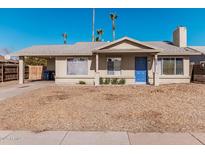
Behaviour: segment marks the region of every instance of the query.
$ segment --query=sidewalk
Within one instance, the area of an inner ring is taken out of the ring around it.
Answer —
[[[85,132],[75,131],[48,131],[37,133],[32,132],[28,131],[0,131],[0,144],[7,144],[12,145],[10,144],[23,145],[28,144],[37,145],[35,144],[46,145],[87,145],[85,144],[92,145],[146,145],[150,145],[154,144],[163,145],[204,145],[205,143],[205,133],[139,133],[133,134],[135,133],[121,132],[110,132],[112,131],[105,132],[101,132],[89,131]]]
[[[45,81],[36,81],[34,82],[30,82],[20,85],[21,84],[16,84],[3,87],[1,87],[0,92],[0,101],[8,98],[11,97],[23,94],[23,93],[36,89],[46,86],[55,82]]]

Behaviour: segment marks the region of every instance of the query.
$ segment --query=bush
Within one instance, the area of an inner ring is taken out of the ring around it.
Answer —
[[[104,84],[104,81],[102,77],[100,77],[100,84]]]
[[[118,84],[118,79],[117,78],[113,78],[111,81],[111,84]]]
[[[110,84],[110,78],[105,78],[104,84]]]
[[[118,82],[118,84],[122,84],[120,85],[125,84],[125,79],[120,79]]]
[[[84,81],[79,81],[79,84],[86,84],[86,82]]]
[[[111,84],[116,85],[117,84],[121,85],[125,84],[126,80],[122,78],[121,79],[117,78],[104,78],[100,77],[99,81],[100,79],[100,84],[105,84],[106,85]]]

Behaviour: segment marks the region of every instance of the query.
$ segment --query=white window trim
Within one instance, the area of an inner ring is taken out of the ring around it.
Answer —
[[[122,57],[118,56],[109,56],[111,57],[107,57],[106,62],[106,63],[107,76],[121,76],[122,74],[122,68],[121,70],[122,62]],[[121,73],[117,74],[115,74],[111,75],[113,74],[108,74],[108,59],[113,59],[114,58],[119,58],[121,60],[120,67],[120,71],[119,72]]]
[[[88,76],[89,74],[89,64],[88,59],[89,61],[88,57],[67,57],[66,60],[66,75],[69,76],[77,76],[75,77],[80,76]],[[88,60],[87,61],[87,70],[88,70],[87,74],[79,75],[72,74],[68,74],[68,61],[69,59],[73,59],[76,58],[80,59],[80,58]]]
[[[184,74],[184,57],[159,57],[158,60],[161,59],[161,74],[158,75],[167,76],[183,76]],[[163,74],[163,59],[164,59],[167,58],[174,59],[175,60],[174,67],[174,74],[168,74],[170,75],[166,74]],[[177,58],[181,58],[182,59],[183,67],[183,73],[181,74],[176,74],[176,60]]]

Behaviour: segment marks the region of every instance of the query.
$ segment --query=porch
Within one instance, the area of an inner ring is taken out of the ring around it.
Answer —
[[[45,80],[44,71],[51,72],[55,74],[55,57],[53,56],[19,56],[19,60],[18,75],[19,84],[24,84],[25,80],[25,68],[28,67],[30,74],[27,75],[27,80],[30,81],[36,81]],[[26,64],[28,63],[28,59],[27,62],[27,63],[25,62],[27,57],[28,58],[31,57],[35,58],[37,57],[41,59],[46,60],[47,65],[46,66],[46,67],[42,64],[35,66],[37,65],[32,65]],[[48,80],[52,80],[54,79],[50,79]]]
[[[95,54],[95,58],[96,64],[95,62],[96,67],[95,74],[95,85],[99,85],[100,78],[103,79],[124,79],[127,85],[128,84],[148,84],[158,86],[159,84],[159,76],[157,72],[157,61],[158,57],[157,52],[158,51],[149,49],[150,50],[138,50],[134,49],[136,50],[129,50],[129,52],[126,50],[121,50],[117,52],[116,50],[104,50],[96,51]]]

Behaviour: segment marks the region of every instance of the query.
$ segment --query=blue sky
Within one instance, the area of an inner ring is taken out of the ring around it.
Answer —
[[[8,49],[11,51],[16,51],[32,45],[53,44],[62,44],[63,40],[61,34],[66,31],[68,35],[68,43],[71,44],[80,41],[91,41],[92,27],[91,29],[92,21],[92,9],[0,9],[0,49]],[[118,18],[116,22],[116,38],[127,36],[134,38],[141,41],[151,41],[172,40],[172,33],[175,28],[180,25],[186,26],[188,31],[188,45],[205,45],[205,22],[204,18],[205,14],[205,9],[96,9],[96,23],[95,25],[96,29],[102,28],[104,32],[103,38],[106,42],[112,40],[111,25],[111,21],[109,17],[109,13],[114,12],[118,14]]]

